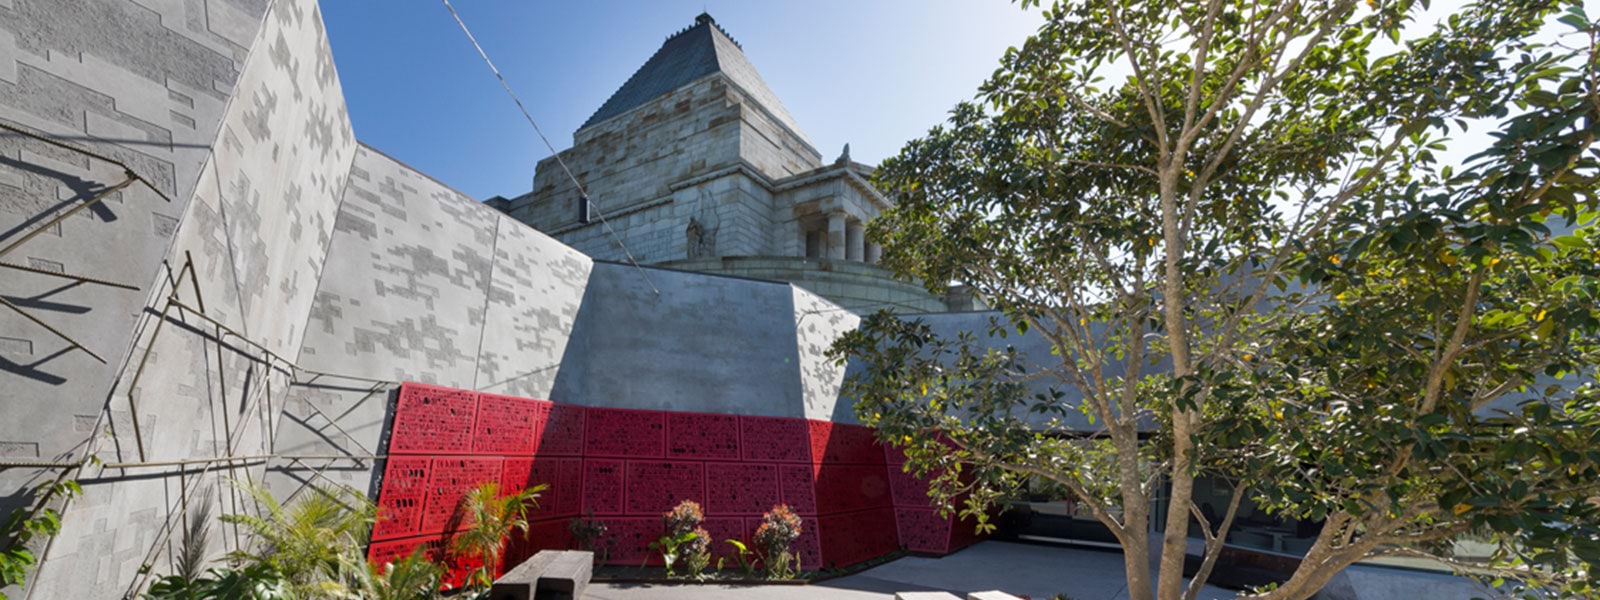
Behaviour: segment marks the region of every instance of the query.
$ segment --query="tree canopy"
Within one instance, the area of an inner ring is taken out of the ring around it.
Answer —
[[[989,330],[949,339],[919,320],[880,312],[835,344],[834,356],[864,365],[845,385],[862,420],[908,453],[910,468],[934,477],[933,502],[985,523],[986,507],[1031,478],[1057,483],[1092,510],[1124,546],[1132,598],[1193,598],[1209,575],[1241,503],[1324,525],[1298,570],[1265,598],[1306,598],[1355,561],[1385,554],[1427,554],[1450,562],[1445,544],[1466,531],[1488,533],[1499,546],[1491,561],[1460,568],[1531,595],[1598,595],[1586,577],[1600,562],[1600,412],[1593,385],[1600,342],[1600,235],[1595,223],[1600,155],[1600,26],[1573,1],[1521,0],[1467,5],[1430,28],[1416,22],[1427,3],[1329,0],[1158,2],[1071,0],[1047,8],[1042,30],[1006,55],[974,100],[880,166],[875,182],[898,203],[868,227],[887,267],[936,289],[954,280],[970,285],[1002,315]],[[1199,577],[1185,587],[1181,576],[1189,526],[1168,526],[1160,541],[1147,539],[1152,500],[1163,489],[1168,501],[1157,521],[1198,524],[1207,548]],[[1206,516],[1192,499],[1197,476],[1228,482],[1236,491],[1226,514]],[[998,338],[1012,331],[1047,339],[1051,356],[1026,356]],[[1490,141],[1468,152],[1455,139],[1469,128],[1490,130]],[[1144,558],[1152,547],[1161,555],[1159,578],[1150,582]],[[1088,430],[1066,425],[1075,410],[1094,423]]]

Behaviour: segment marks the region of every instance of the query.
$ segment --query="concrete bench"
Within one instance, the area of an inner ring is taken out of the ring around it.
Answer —
[[[982,591],[980,592],[973,592],[968,594],[967,600],[1022,600],[1017,596],[998,591]]]
[[[958,596],[945,592],[899,592],[894,595],[895,600],[962,600]]]
[[[490,591],[490,600],[569,600],[581,598],[591,579],[594,553],[585,551],[546,551],[540,552],[507,572],[494,583]]]

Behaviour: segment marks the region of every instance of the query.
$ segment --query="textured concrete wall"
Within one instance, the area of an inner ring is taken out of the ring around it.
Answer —
[[[156,276],[150,303],[131,325],[133,348],[107,401],[103,427],[88,442],[88,450],[108,462],[202,461],[223,456],[254,456],[269,452],[277,410],[281,407],[325,253],[354,146],[339,83],[313,0],[281,0],[271,8],[240,74],[210,155],[198,169],[198,180],[176,226],[165,260],[176,268],[192,256],[195,277],[181,282],[177,296],[186,306],[166,311],[166,272]],[[114,469],[91,469],[84,479],[84,496],[67,507],[60,535],[52,542],[32,583],[34,598],[100,598],[128,594],[149,577],[171,572],[172,532],[187,508],[210,499],[217,513],[243,511],[247,501],[223,479],[259,478],[264,464],[258,460],[227,465],[213,462]],[[100,22],[107,50],[128,52],[117,59],[136,64],[142,59],[189,60],[178,72],[205,66],[196,56],[168,56],[173,47],[140,36],[150,33]],[[102,18],[145,18],[99,8],[77,13],[78,6],[63,12],[81,25]],[[230,526],[214,527],[213,551],[236,549],[241,539]],[[219,11],[224,7],[214,3],[192,8]],[[143,9],[129,4],[118,9],[136,14]]]
[[[111,383],[127,353],[134,325],[212,146],[228,100],[265,11],[266,1],[164,3],[148,7],[126,0],[16,0],[0,3],[0,121],[50,135],[125,163],[175,201],[169,203],[138,183],[51,228],[0,259],[4,262],[116,281],[139,289],[124,290],[7,269],[0,277],[0,294],[104,358],[103,364],[16,313],[0,308],[0,415],[0,459],[57,459],[83,451],[82,442],[93,433]],[[8,246],[96,193],[123,180],[120,166],[0,131],[0,247]],[[0,513],[11,507],[24,474],[0,472]]]
[[[299,358],[300,366],[330,375],[304,377],[292,387],[276,432],[275,453],[286,456],[370,456],[382,453],[385,420],[391,412],[393,384],[407,380],[548,399],[565,356],[592,263],[587,257],[369,147],[360,146],[356,154],[329,248],[327,267],[316,292]],[[281,496],[315,480],[334,481],[368,492],[373,462],[307,460],[292,464],[275,463],[266,481]]]
[[[801,417],[803,401],[797,360],[791,288],[784,284],[650,268],[640,270],[625,264],[595,263],[551,400],[595,406]]]
[[[929,294],[919,285],[895,280],[890,272],[882,267],[860,262],[780,256],[748,256],[676,261],[662,265],[670,268],[789,282],[858,314],[867,314],[884,308],[907,314],[943,312],[947,308],[944,299]]]

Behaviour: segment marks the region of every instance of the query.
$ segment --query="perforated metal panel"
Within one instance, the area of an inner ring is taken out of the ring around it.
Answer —
[[[529,399],[483,393],[479,395],[476,422],[473,439],[473,451],[479,454],[508,455],[532,455],[535,449],[536,426],[541,416],[541,406]]]
[[[781,502],[779,482],[779,465],[756,463],[706,463],[705,470],[707,485],[704,508],[708,514],[727,515],[759,515]]]
[[[406,382],[400,387],[388,454],[464,454],[472,452],[472,436],[477,404],[477,392]]]
[[[795,418],[740,416],[742,457],[748,461],[811,462],[809,429],[806,420]]]
[[[624,513],[624,464],[622,460],[614,459],[583,459],[582,493],[584,509],[599,515],[610,515]]]
[[[816,467],[815,489],[819,513],[825,515],[833,513],[893,506],[886,472],[883,466],[835,464],[823,464]]]
[[[859,563],[897,550],[899,545],[895,522],[895,513],[891,507],[855,512],[821,516],[816,521],[816,528],[820,540],[824,567],[833,568]]]
[[[950,520],[940,516],[933,509],[897,508],[894,512],[900,545],[914,552],[939,553],[946,552],[949,545],[951,526]]]
[[[618,409],[590,408],[587,413],[585,456],[629,457],[634,458],[660,458],[664,456],[665,438],[665,414],[661,412]]]
[[[378,515],[372,531],[372,539],[379,540],[409,536],[419,533],[420,522],[427,496],[430,458],[393,456],[386,460],[381,489],[377,503]]]
[[[816,493],[814,486],[814,473],[812,465],[781,465],[780,472],[781,500],[789,506],[792,511],[800,514],[813,515],[817,513]]]
[[[458,505],[467,492],[481,483],[501,480],[503,468],[503,459],[478,457],[441,457],[435,459],[430,467],[427,501],[423,513],[420,529],[421,533],[436,533],[455,529],[459,523],[453,523]]]
[[[626,512],[633,514],[663,514],[683,500],[693,500],[705,505],[705,477],[704,464],[697,462],[660,461],[637,461],[629,460],[626,469]]]
[[[889,465],[887,469],[894,505],[899,506],[918,508],[926,508],[930,506],[931,500],[928,495],[929,481],[907,472],[903,471],[900,465]]]
[[[540,402],[547,407],[546,416],[537,433],[537,454],[543,456],[559,455],[568,456],[581,456],[584,452],[586,409],[581,406]]]
[[[666,413],[667,425],[667,459],[701,459],[738,460],[740,456],[740,425],[738,416],[729,415],[686,413]]]
[[[813,462],[881,465],[885,464],[885,455],[883,449],[877,444],[872,430],[861,426],[821,421],[808,421]]]

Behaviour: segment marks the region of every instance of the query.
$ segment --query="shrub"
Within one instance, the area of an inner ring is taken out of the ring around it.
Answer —
[[[780,504],[765,514],[752,540],[761,554],[769,579],[790,579],[795,574],[791,564],[798,562],[790,551],[790,545],[802,534],[802,520],[786,505]]]
[[[690,577],[698,579],[710,562],[709,544],[711,539],[708,532],[700,526],[703,521],[703,512],[699,504],[691,500],[684,500],[664,515],[666,535],[654,545],[662,549],[669,575],[673,573],[676,563],[682,561]]]
[[[602,521],[594,518],[593,512],[589,511],[585,517],[573,518],[569,523],[569,530],[572,534],[577,549],[593,552],[597,564],[605,564],[607,557],[607,548],[601,546],[601,541],[610,528]]]

